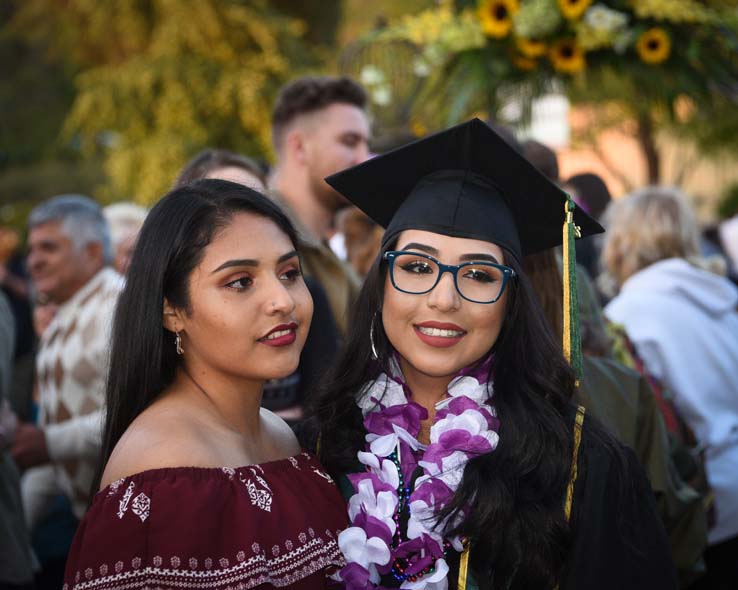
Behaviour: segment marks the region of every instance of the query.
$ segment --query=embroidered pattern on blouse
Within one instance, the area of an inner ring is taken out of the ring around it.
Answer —
[[[334,482],[331,476],[325,472],[322,471],[316,468],[313,468],[313,472],[322,478],[326,480],[331,483],[335,483]]]
[[[109,490],[107,495],[110,496],[114,495],[118,490],[120,486],[124,483],[125,479],[126,478],[121,478],[109,484]]]
[[[148,517],[150,512],[150,499],[145,493],[141,492],[134,500],[132,506],[132,510],[134,514],[138,516],[143,523]]]
[[[170,567],[164,567],[164,559],[159,555],[153,557],[151,565],[143,566],[140,556],[133,558],[128,569],[121,560],[114,565],[115,574],[108,575],[108,565],[99,566],[100,577],[94,578],[94,569],[88,568],[83,572],[77,571],[72,585],[65,583],[62,590],[136,590],[146,588],[169,588],[173,587],[185,589],[204,588],[211,590],[247,590],[266,583],[279,588],[285,588],[326,568],[332,568],[325,573],[328,577],[334,567],[341,567],[345,564],[335,539],[341,531],[336,530],[334,535],[329,530],[329,539],[317,538],[311,527],[308,531],[310,538],[304,532],[299,535],[301,543],[293,549],[271,558],[266,555],[258,543],[252,543],[253,555],[247,559],[245,551],[239,550],[235,556],[234,564],[225,556],[218,558],[219,569],[212,569],[214,560],[210,557],[204,560],[205,570],[197,570],[198,560],[193,557],[185,559],[173,555],[169,560]],[[183,563],[190,567],[180,567]]]
[[[294,457],[288,457],[288,460],[293,467],[298,470],[300,470],[300,468],[297,459]]]
[[[129,502],[133,493],[135,486],[135,482],[130,482],[130,483],[123,496],[119,503],[119,509],[117,513],[119,519],[122,519],[124,515],[127,510]]]
[[[267,512],[271,512],[271,507],[273,496],[272,490],[264,479],[258,474],[257,469],[263,474],[263,470],[258,466],[248,468],[253,478],[246,478],[243,474],[239,473],[240,481],[245,485],[252,504]]]

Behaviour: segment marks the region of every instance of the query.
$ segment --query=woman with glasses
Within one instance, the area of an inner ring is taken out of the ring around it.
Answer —
[[[615,441],[581,409],[569,405],[577,377],[548,328],[522,265],[522,256],[561,244],[563,230],[589,235],[602,230],[593,220],[573,208],[572,202],[483,123],[475,120],[388,153],[326,180],[385,229],[381,252],[369,273],[354,311],[351,334],[335,369],[316,398],[311,430],[322,462],[338,482],[347,501],[350,526],[338,539],[347,564],[338,574],[348,589],[401,587],[406,589],[485,588],[675,588],[676,582],[665,533],[659,521],[650,487],[632,452]]]

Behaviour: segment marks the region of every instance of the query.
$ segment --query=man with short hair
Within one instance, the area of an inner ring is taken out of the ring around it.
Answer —
[[[326,291],[339,331],[345,336],[348,307],[358,292],[359,282],[352,270],[335,256],[326,243],[332,234],[335,212],[349,205],[347,201],[323,180],[326,176],[362,162],[368,158],[369,122],[365,112],[366,94],[363,88],[349,78],[305,77],[294,81],[283,88],[277,100],[272,119],[272,138],[277,159],[270,184],[298,227],[305,246],[303,250],[303,268],[307,275],[315,278]]]
[[[108,227],[99,205],[89,198],[76,195],[61,195],[48,200],[36,207],[29,216],[29,247],[27,265],[33,285],[40,299],[60,305],[57,312],[41,337],[36,363],[39,401],[39,426],[26,423],[18,427],[12,449],[13,456],[20,467],[29,470],[24,474],[23,491],[26,514],[31,530],[44,514],[49,499],[61,492],[67,495],[78,518],[84,514],[99,457],[102,415],[109,351],[109,337],[115,303],[123,284],[122,277],[111,268],[112,252]]]

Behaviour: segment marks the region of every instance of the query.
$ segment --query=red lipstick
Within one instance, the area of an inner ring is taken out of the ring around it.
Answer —
[[[276,347],[280,347],[289,345],[295,342],[296,338],[296,331],[298,327],[298,323],[292,323],[279,325],[272,329],[263,337],[258,339],[258,341],[269,346]]]
[[[435,348],[447,348],[453,346],[462,340],[466,333],[460,326],[452,323],[446,323],[430,321],[414,325],[414,330],[419,339],[426,344]],[[439,331],[449,331],[456,332],[456,335],[441,334],[437,333]]]

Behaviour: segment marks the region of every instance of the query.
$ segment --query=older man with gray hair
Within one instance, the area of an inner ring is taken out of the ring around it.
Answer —
[[[59,305],[57,313],[41,337],[36,363],[39,400],[39,425],[23,424],[17,430],[12,450],[13,456],[20,467],[27,470],[23,479],[22,488],[29,528],[33,528],[44,515],[49,499],[61,492],[67,495],[78,518],[84,513],[97,464],[101,440],[101,427],[109,349],[108,343],[114,309],[123,282],[122,277],[111,268],[112,252],[108,227],[99,205],[87,197],[61,194],[37,206],[29,215],[29,246],[27,264],[31,279],[39,298]]]

